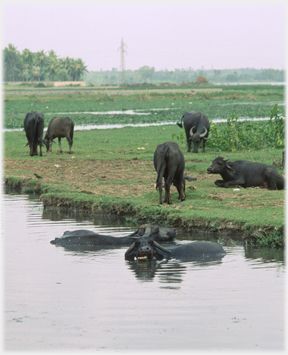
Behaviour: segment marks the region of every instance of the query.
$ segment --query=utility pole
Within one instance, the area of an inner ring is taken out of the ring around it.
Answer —
[[[126,84],[125,83],[125,59],[124,55],[128,52],[125,50],[125,46],[127,48],[126,44],[124,42],[122,37],[121,41],[121,45],[118,49],[118,51],[121,50],[120,62],[121,78],[122,85]]]

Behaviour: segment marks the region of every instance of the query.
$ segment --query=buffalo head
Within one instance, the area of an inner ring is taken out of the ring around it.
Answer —
[[[167,253],[171,253],[171,251],[170,250],[163,247],[155,241],[149,237],[139,237],[137,238],[132,238],[136,240],[135,241],[129,248],[126,252],[125,255],[125,260],[133,261],[134,259],[141,260],[152,260],[155,258],[158,260],[162,260],[164,256],[163,255],[160,251]]]
[[[235,172],[233,168],[228,164],[229,156],[226,160],[222,157],[218,156],[213,161],[211,166],[207,168],[207,172],[211,174],[222,174],[226,172],[227,170],[235,174]]]
[[[193,131],[194,130],[197,128],[194,125],[190,130],[189,135],[190,133],[190,138],[189,138],[193,143],[193,153],[198,153],[199,146],[200,146],[201,139],[206,140],[209,138],[205,137],[208,131],[206,127],[204,127],[204,132],[202,133],[196,131],[194,134]]]

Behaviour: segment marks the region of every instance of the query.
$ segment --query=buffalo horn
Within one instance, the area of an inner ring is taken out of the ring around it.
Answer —
[[[125,254],[126,255],[131,252],[134,248],[135,247],[135,243],[133,243],[128,249]]]
[[[203,138],[207,133],[207,129],[208,128],[204,127],[204,133],[200,134],[200,138]]]
[[[190,136],[193,136],[193,128],[196,128],[196,126],[193,126],[190,130],[189,134],[190,132]]]
[[[163,247],[155,241],[154,240],[154,245],[159,249],[167,253],[171,253],[171,250],[167,249]]]
[[[224,162],[226,162],[230,159],[228,155],[228,158],[227,159],[223,159]]]

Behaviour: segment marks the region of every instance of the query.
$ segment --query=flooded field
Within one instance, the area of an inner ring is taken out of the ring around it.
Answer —
[[[130,262],[124,260],[125,249],[71,250],[49,244],[55,237],[59,237],[67,230],[88,229],[98,233],[123,236],[138,228],[125,226],[123,220],[110,217],[84,217],[75,213],[62,213],[58,210],[44,212],[40,201],[27,195],[14,195],[4,194],[2,208],[5,223],[4,234],[4,319],[3,326],[4,349],[12,351],[53,350],[143,350],[284,350],[284,293],[285,269],[283,251],[279,250],[248,248],[241,246],[223,246],[227,253],[221,260],[184,262],[174,259],[166,261],[146,263]],[[183,243],[200,237],[181,233],[175,243]]]

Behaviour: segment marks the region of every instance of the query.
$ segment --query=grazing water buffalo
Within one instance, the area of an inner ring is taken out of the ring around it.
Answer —
[[[40,151],[40,156],[42,156],[42,147],[44,123],[44,117],[43,113],[39,113],[34,111],[34,112],[27,113],[24,120],[24,128],[28,142],[25,146],[29,145],[30,149],[30,156],[38,155],[37,148],[38,144],[39,145]]]
[[[71,150],[73,142],[74,124],[74,122],[68,117],[55,117],[50,120],[44,139],[44,142],[48,151],[52,152],[52,143],[54,138],[58,137],[58,141],[60,150],[60,153],[62,153],[61,142],[61,138],[66,138],[69,144],[69,154],[71,154]]]
[[[176,236],[176,232],[174,228],[160,227],[156,225],[145,224],[140,226],[138,230],[124,237],[116,237],[109,235],[101,235],[97,233],[87,230],[82,230],[68,231],[64,232],[63,236],[59,238],[56,238],[49,243],[62,246],[69,246],[73,245],[78,246],[95,246],[110,247],[129,246],[134,241],[133,237],[141,237],[145,235],[156,241],[164,242],[173,240]]]
[[[207,172],[211,174],[220,174],[223,180],[216,180],[215,184],[220,187],[231,187],[239,185],[245,188],[250,187],[258,186],[267,188],[271,190],[279,190],[284,189],[284,179],[282,175],[278,173],[275,167],[260,163],[257,163],[243,160],[239,160],[232,162],[227,163],[229,159],[224,159],[223,157],[217,156],[213,161],[211,166],[207,168]]]
[[[157,173],[156,189],[159,189],[159,203],[162,204],[162,179],[164,176],[165,184],[165,194],[164,201],[171,205],[170,189],[172,182],[177,189],[179,194],[179,198],[181,201],[185,200],[185,186],[184,171],[185,165],[184,156],[179,147],[177,143],[173,142],[165,142],[165,143],[158,145],[154,154],[154,166]]]
[[[186,135],[188,151],[189,153],[191,150],[191,142],[193,142],[193,153],[197,153],[200,146],[201,140],[203,141],[202,148],[202,152],[205,153],[205,147],[206,141],[208,137],[210,126],[209,121],[206,115],[201,112],[192,111],[190,112],[185,112],[181,119],[181,122],[176,124],[182,129],[182,120],[183,122]]]
[[[226,253],[222,246],[218,243],[199,241],[197,241],[181,245],[182,246],[174,246],[167,248],[165,248],[155,241],[149,237],[144,237],[140,238],[135,238],[134,242],[125,253],[125,260],[132,261],[136,259],[140,261],[141,260],[151,260],[155,259],[160,260],[173,258],[185,260],[189,260],[201,258],[216,258],[223,257]]]

